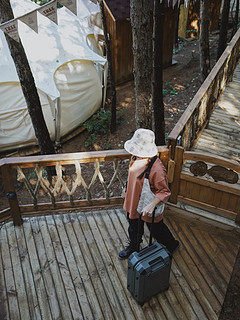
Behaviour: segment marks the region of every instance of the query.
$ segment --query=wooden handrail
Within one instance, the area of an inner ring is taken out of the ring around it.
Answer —
[[[38,164],[42,166],[54,166],[57,162],[62,165],[70,164],[74,164],[75,161],[79,161],[79,163],[84,163],[95,162],[96,158],[99,162],[112,161],[117,158],[122,160],[130,158],[130,154],[123,149],[118,150],[96,151],[87,152],[71,153],[61,154],[43,155],[20,157],[4,158],[0,160],[0,167],[7,164],[13,168],[19,167],[24,168],[32,167]],[[168,150],[167,146],[159,146],[158,149],[159,153],[163,154],[163,158],[168,154]]]
[[[240,28],[231,41],[230,45],[225,50],[220,58],[217,62],[204,82],[175,126],[168,136],[168,146],[171,147],[171,158],[174,159],[175,147],[180,144],[184,147],[185,150],[189,150],[193,145],[199,134],[207,124],[210,116],[214,108],[226,85],[232,78],[239,54],[240,40]],[[181,143],[177,141],[181,139]]]

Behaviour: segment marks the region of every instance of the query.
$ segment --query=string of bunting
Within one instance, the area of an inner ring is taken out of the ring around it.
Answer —
[[[58,24],[57,15],[57,2],[64,6],[77,16],[77,0],[54,0],[50,2],[41,6],[41,7],[37,8],[30,12],[19,17],[6,22],[0,25],[0,29],[6,34],[7,34],[16,41],[19,42],[18,24],[18,20],[22,21],[24,23],[32,29],[37,33],[38,33],[37,11],[38,12],[48,18],[55,23]]]

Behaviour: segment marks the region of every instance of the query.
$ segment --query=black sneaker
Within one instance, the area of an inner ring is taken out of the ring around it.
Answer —
[[[137,244],[135,243],[130,243],[126,248],[119,253],[119,258],[122,259],[127,259],[133,252],[137,250]]]

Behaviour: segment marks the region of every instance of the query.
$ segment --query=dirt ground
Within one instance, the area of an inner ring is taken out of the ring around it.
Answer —
[[[163,73],[164,88],[165,122],[165,131],[166,139],[169,134],[196,93],[201,84],[199,66],[199,45],[197,40],[182,40],[179,44],[179,48],[173,56],[174,64],[170,67],[166,68]],[[121,115],[115,133],[111,134],[108,132],[105,134],[101,133],[96,135],[96,141],[88,146],[84,145],[91,134],[86,130],[61,145],[57,152],[62,153],[77,152],[93,150],[118,149],[122,149],[125,141],[130,138],[135,130],[134,89],[133,81],[117,86],[116,90],[117,94],[117,110]],[[222,312],[219,319],[222,320],[229,320],[240,319],[240,256],[238,255],[235,267],[225,300]],[[218,38],[218,34],[210,35],[211,68],[215,64]],[[3,195],[3,188],[0,188],[0,199]],[[107,110],[109,107],[109,99],[106,105]]]
[[[199,70],[199,56],[198,41],[195,40],[189,41],[184,40],[179,42],[179,50],[173,57],[175,64],[165,69],[163,73],[164,91],[165,95],[164,99],[165,109],[165,132],[166,138],[171,131],[197,91],[201,84]],[[85,142],[90,133],[84,132],[80,135],[63,144],[58,152],[62,153],[76,151],[102,150],[107,149],[122,149],[124,143],[132,134],[135,130],[134,90],[134,86],[133,81],[117,86],[116,90],[117,96],[117,110],[121,115],[120,122],[117,126],[117,131],[113,134],[110,133],[97,135],[95,144],[85,148]],[[212,65],[215,63],[216,51],[216,44],[215,40],[217,36],[216,35],[211,37]],[[108,103],[105,107],[108,108]]]

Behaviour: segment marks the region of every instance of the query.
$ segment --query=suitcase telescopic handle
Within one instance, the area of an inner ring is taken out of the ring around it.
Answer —
[[[141,219],[143,214],[142,211],[139,215],[138,226],[137,243],[137,252],[139,252],[140,248],[140,233],[141,223]],[[150,233],[149,244],[147,245],[151,246],[152,244],[152,230],[154,221],[155,211],[155,209],[152,214],[152,220],[151,224]]]

